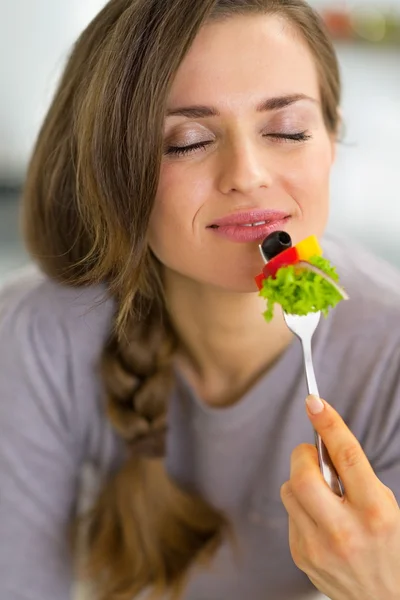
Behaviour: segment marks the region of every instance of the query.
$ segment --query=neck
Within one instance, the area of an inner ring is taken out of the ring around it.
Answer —
[[[168,272],[165,278],[166,297],[172,321],[181,342],[176,358],[176,365],[206,403],[220,405],[232,404],[261,373],[267,370],[289,345],[293,337],[285,325],[281,312],[277,310],[273,320],[268,325],[264,320],[262,314],[266,309],[266,301],[255,293],[233,293],[214,288],[185,278],[176,273]]]

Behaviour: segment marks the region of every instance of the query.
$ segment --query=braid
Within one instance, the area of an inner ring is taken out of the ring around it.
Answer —
[[[220,542],[225,522],[224,518],[203,500],[180,489],[167,475],[163,460],[166,450],[166,420],[168,397],[173,385],[172,358],[178,342],[164,305],[158,301],[147,301],[147,313],[138,320],[137,311],[130,311],[124,322],[123,334],[115,328],[104,349],[100,366],[106,394],[106,414],[117,432],[125,441],[129,450],[127,461],[102,490],[95,506],[86,517],[87,528],[86,543],[87,554],[85,567],[86,575],[95,582],[98,597],[102,600],[128,600],[147,589],[152,589],[155,599],[169,593],[175,598],[179,598],[191,564],[211,557]],[[143,306],[143,299],[137,291],[134,304]]]
[[[171,360],[177,344],[176,338],[167,316],[154,301],[151,305],[145,320],[137,322],[131,317],[127,324],[126,331],[123,336],[113,333],[103,352],[102,361],[102,372],[107,394],[106,408],[108,417],[116,430],[129,445],[133,453],[145,456],[165,456],[165,443],[167,399],[173,383]]]

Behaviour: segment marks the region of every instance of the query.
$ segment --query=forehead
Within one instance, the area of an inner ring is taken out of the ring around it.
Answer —
[[[183,102],[213,104],[221,107],[225,104],[245,97],[249,99],[270,96],[303,93],[319,100],[319,87],[317,70],[314,58],[305,41],[290,24],[275,16],[263,15],[236,16],[223,21],[206,24],[200,31],[179,68],[172,85],[169,98],[169,105]]]

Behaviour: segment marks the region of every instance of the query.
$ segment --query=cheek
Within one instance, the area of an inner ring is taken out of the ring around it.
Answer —
[[[198,176],[193,173],[193,169],[185,168],[185,164],[176,162],[162,165],[159,184],[150,223],[149,232],[149,240],[152,250],[164,264],[173,266],[174,257],[184,248],[190,251],[190,245],[194,251],[200,242],[201,234],[199,230],[201,221],[198,214],[210,193],[208,187],[207,178]]]
[[[301,160],[296,161],[294,168],[289,170],[286,179],[286,184],[287,190],[291,197],[295,199],[303,219],[307,221],[311,227],[317,228],[319,232],[325,225],[329,208],[330,184],[330,178],[332,163],[332,148],[328,143],[316,145],[310,148],[308,152],[304,153]]]

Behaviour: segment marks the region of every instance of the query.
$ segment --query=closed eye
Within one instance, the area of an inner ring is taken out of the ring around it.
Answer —
[[[199,150],[203,151],[214,142],[212,141],[206,141],[184,146],[168,146],[165,151],[165,155],[182,156],[195,152]],[[279,133],[264,134],[264,137],[271,138],[285,142],[301,142],[309,140],[312,136],[305,131],[301,132],[297,132],[289,134]]]
[[[209,145],[213,143],[213,141],[204,141],[206,142],[201,142],[193,144],[186,146],[168,146],[165,151],[165,154],[170,155],[178,156],[182,156],[193,152],[197,150],[205,150]]]
[[[295,142],[299,142],[306,141],[312,138],[312,136],[305,131],[301,132],[298,132],[290,134],[276,133],[268,134],[264,134],[264,137],[268,137],[278,139]]]

